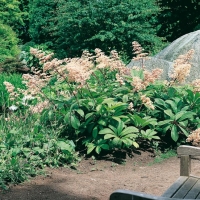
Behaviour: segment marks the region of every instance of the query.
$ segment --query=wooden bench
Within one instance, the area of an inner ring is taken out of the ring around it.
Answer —
[[[200,199],[200,177],[190,176],[191,170],[191,158],[195,156],[200,156],[200,149],[199,147],[195,147],[183,145],[179,147],[178,146],[177,152],[180,157],[180,176],[175,183],[174,183],[164,192],[162,196],[156,196],[143,193],[126,190],[117,190],[110,195],[110,200],[162,200],[169,200],[188,199],[192,200],[196,199]]]

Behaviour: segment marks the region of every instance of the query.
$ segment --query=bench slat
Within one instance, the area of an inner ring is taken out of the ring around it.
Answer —
[[[170,198],[173,197],[173,196],[176,192],[184,183],[188,178],[187,176],[180,176],[175,183],[174,183],[163,193],[162,197],[166,197]]]
[[[182,145],[178,147],[177,150],[178,155],[185,155],[196,156],[200,156],[200,148],[198,147],[183,145]]]
[[[193,177],[189,177],[179,189],[173,196],[173,198],[181,198],[183,199],[195,184],[198,180],[198,179]]]
[[[189,192],[184,198],[187,199],[193,199],[197,198],[198,195],[200,191],[200,181],[199,179]]]

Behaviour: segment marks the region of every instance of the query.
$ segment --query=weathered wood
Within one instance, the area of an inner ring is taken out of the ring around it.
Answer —
[[[198,180],[198,179],[193,177],[189,177],[184,183],[173,196],[173,198],[179,198],[184,199],[184,198],[191,189],[195,184]]]
[[[176,192],[184,183],[188,178],[187,176],[180,176],[175,183],[174,183],[163,193],[162,197],[166,197],[170,198],[173,197],[173,196]]]
[[[196,156],[200,156],[200,147],[196,147],[184,145],[182,145],[178,147],[177,150],[178,155],[185,155]]]
[[[199,193],[200,193],[200,181],[198,178],[198,181],[196,183],[184,198],[187,199],[193,199],[197,198]]]
[[[174,200],[180,200],[185,199],[189,200],[200,199],[200,178],[198,177],[194,177],[190,176],[191,168],[191,156],[200,156],[200,148],[198,147],[194,147],[190,146],[182,145],[177,150],[178,155],[180,155],[180,175],[181,175],[177,181],[160,197],[155,196],[137,192],[125,190],[118,190],[114,192],[110,195],[110,200]]]
[[[191,159],[189,155],[181,155],[180,160],[180,176],[189,176],[191,172]]]
[[[155,200],[159,198],[157,196],[149,195],[144,193],[131,191],[127,190],[117,190],[110,195],[110,200],[134,200],[132,199],[137,200]]]

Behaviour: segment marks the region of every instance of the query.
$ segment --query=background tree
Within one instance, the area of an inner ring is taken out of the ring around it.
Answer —
[[[200,29],[200,4],[199,0],[157,0],[158,4],[161,8],[161,12],[159,16],[159,22],[161,25],[160,32],[159,30],[158,35],[166,37],[169,41],[172,41],[183,35],[196,30]]]
[[[0,55],[0,62],[3,62],[5,59],[15,57],[19,52],[18,45],[17,47],[18,41],[18,40],[15,33],[12,29],[12,28],[7,25],[4,24],[0,22]]]
[[[51,49],[54,44],[54,40],[55,34],[53,34],[53,33],[55,26],[55,22],[56,24],[55,18],[57,11],[57,1],[53,0],[31,0],[33,1],[29,1],[29,33],[32,40],[34,42],[38,44],[42,44],[40,43],[46,44]]]
[[[19,0],[0,0],[0,18],[2,23],[8,25],[19,35],[20,35],[22,30],[23,30],[24,23],[24,19],[27,18],[28,15],[26,11],[20,10],[20,2],[22,6],[22,4],[26,1],[25,0],[21,0],[21,3]]]
[[[113,48],[130,57],[132,56],[132,41],[135,40],[139,41],[146,48],[153,53],[162,45],[162,39],[156,36],[157,28],[156,20],[159,9],[154,0],[143,0],[139,1],[125,0],[89,0],[59,0],[61,1],[48,0],[44,1],[40,0],[34,0],[29,2],[29,11],[30,27],[29,32],[32,39],[36,44],[45,43],[50,48],[54,49],[59,57],[70,56],[79,56],[84,49],[92,50],[98,47],[102,49],[103,51],[108,52]]]

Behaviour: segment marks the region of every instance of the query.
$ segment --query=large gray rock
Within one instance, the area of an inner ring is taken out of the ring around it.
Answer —
[[[190,49],[194,49],[194,53],[193,57],[190,61],[191,65],[192,65],[190,73],[191,74],[187,77],[186,82],[190,82],[196,79],[200,79],[200,30],[197,31],[193,32],[192,32],[188,34],[184,35],[173,42],[159,53],[150,59],[145,61],[144,65],[146,66],[146,69],[150,70],[155,68],[159,68],[163,69],[163,74],[161,78],[161,79],[165,80],[167,79],[168,81],[170,73],[173,71],[173,61],[176,60],[179,55],[182,55],[187,53]],[[139,61],[132,61],[126,66],[129,67],[135,66],[139,66],[141,65]]]

